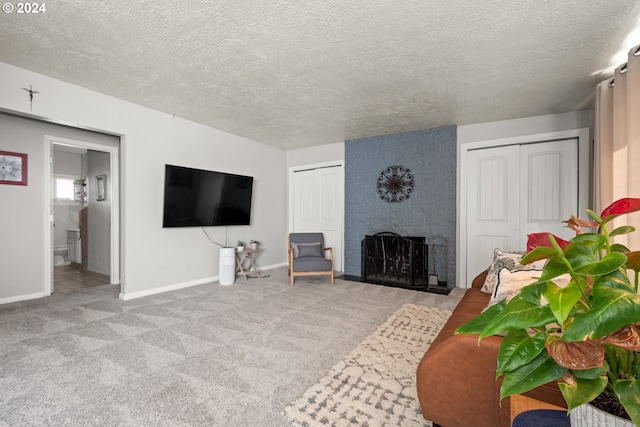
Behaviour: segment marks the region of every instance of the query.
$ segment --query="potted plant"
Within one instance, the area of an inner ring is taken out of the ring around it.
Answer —
[[[253,250],[257,250],[259,248],[260,242],[255,240],[251,240],[250,243],[250,249]]]
[[[242,240],[238,240],[237,243],[237,251],[240,252],[244,250],[245,243]]]
[[[496,334],[505,334],[498,353],[496,374],[503,377],[500,393],[501,398],[525,392],[548,382],[556,380],[570,411],[591,401],[596,407],[598,401],[608,399],[622,406],[635,426],[640,424],[640,327],[640,297],[638,293],[638,273],[640,269],[640,251],[631,251],[623,245],[611,243],[612,236],[627,234],[635,231],[634,227],[622,226],[609,231],[610,222],[616,217],[640,210],[640,198],[626,198],[614,202],[599,215],[590,210],[586,210],[593,221],[587,221],[573,216],[565,223],[577,233],[571,241],[565,241],[551,234],[539,233],[529,235],[526,254],[520,263],[526,264],[539,260],[547,260],[540,276],[511,299],[491,306],[476,318],[458,328],[456,333],[479,334],[479,339]],[[563,289],[551,280],[563,275],[571,279]],[[592,228],[593,232],[584,232],[582,228]],[[630,280],[628,269],[634,272]]]

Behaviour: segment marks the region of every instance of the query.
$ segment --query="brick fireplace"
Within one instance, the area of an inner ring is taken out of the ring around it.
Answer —
[[[456,286],[456,169],[457,149],[456,126],[438,128],[345,141],[345,227],[344,236],[345,248],[344,275],[362,280],[362,240],[381,232],[392,232],[405,237],[426,237],[424,242],[433,258],[441,260],[435,265],[427,265],[427,281],[430,274],[435,274],[450,287]],[[380,173],[395,165],[399,165],[411,171],[413,178],[413,189],[409,197],[392,202],[382,199],[378,193]],[[420,289],[420,280],[414,274],[412,289]],[[386,273],[382,273],[397,281],[389,269],[393,265],[388,263]],[[437,245],[441,245],[438,251],[434,250]]]

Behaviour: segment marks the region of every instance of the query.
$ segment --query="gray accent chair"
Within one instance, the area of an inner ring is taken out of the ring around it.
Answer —
[[[331,285],[334,285],[333,255],[333,251],[332,247],[324,248],[324,241],[322,233],[290,233],[288,237],[288,262],[289,266],[290,286],[294,286],[295,277],[301,276],[324,275],[330,276]],[[325,257],[328,251],[329,258]]]

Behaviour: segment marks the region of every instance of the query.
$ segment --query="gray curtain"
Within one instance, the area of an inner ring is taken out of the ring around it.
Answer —
[[[600,83],[596,89],[594,168],[594,211],[599,212],[615,200],[626,197],[640,197],[640,44],[629,51],[628,62],[619,66],[615,71],[614,76]],[[614,222],[615,226],[627,224],[640,228],[640,213],[620,217]],[[640,248],[640,233],[634,233],[628,236],[621,236],[618,242],[626,245],[632,249]]]

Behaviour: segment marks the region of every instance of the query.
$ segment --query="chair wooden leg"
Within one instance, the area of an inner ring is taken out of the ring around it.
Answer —
[[[294,275],[292,274],[290,274],[290,286],[293,287],[294,285]]]
[[[331,278],[331,284],[333,287],[334,283],[334,273],[335,272],[331,271],[330,280]]]

